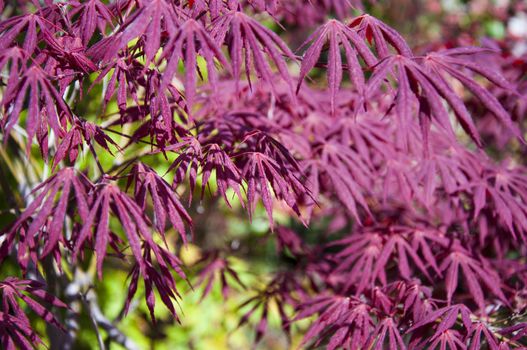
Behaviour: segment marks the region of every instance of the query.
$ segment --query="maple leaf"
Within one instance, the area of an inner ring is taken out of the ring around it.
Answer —
[[[172,143],[175,139],[176,135],[187,135],[188,131],[182,127],[181,123],[187,122],[184,112],[185,108],[181,92],[172,85],[168,85],[165,90],[160,88],[161,74],[149,69],[146,81],[144,85],[144,102],[120,112],[125,114],[129,113],[127,122],[131,122],[145,119],[149,113],[151,118],[145,122],[138,128],[130,139],[128,146],[137,142],[147,135],[149,135],[151,140],[151,145],[163,150],[167,143]],[[176,113],[180,121],[177,124],[174,117]],[[121,123],[127,120],[120,119]]]
[[[387,349],[394,350],[399,349],[403,350],[407,348],[403,340],[396,321],[390,317],[386,317],[377,324],[365,348],[378,350],[379,349]],[[386,342],[388,346],[386,348]]]
[[[451,330],[458,321],[458,314],[460,315],[462,324],[466,330],[470,330],[473,324],[470,317],[471,313],[467,306],[460,304],[455,304],[438,309],[429,313],[422,319],[407,330],[406,333],[409,333],[421,327],[434,323],[439,319],[442,320],[434,327],[435,333],[429,340],[431,342],[437,341],[437,340],[445,337],[444,332]]]
[[[8,277],[0,282],[0,288],[2,300],[2,312],[6,313],[10,313],[23,320],[23,322],[29,324],[29,321],[19,303],[18,299],[24,302],[30,309],[47,322],[54,325],[60,329],[64,328],[51,312],[49,312],[38,302],[34,299],[35,297],[56,307],[65,308],[69,307],[54,296],[45,291],[42,284],[33,280],[23,280],[13,277]]]
[[[172,85],[168,85],[165,89],[161,89],[161,74],[151,70],[145,89],[145,94],[148,101],[147,106],[150,113],[150,119],[154,125],[162,127],[164,133],[163,137],[166,141],[169,139],[168,135],[174,135],[178,130],[174,126],[174,114],[177,113],[182,122],[185,123],[186,119],[183,113],[185,109],[185,104],[181,97],[182,95],[180,91]],[[154,129],[152,127],[150,138],[153,139],[153,134]],[[161,144],[157,146],[163,148],[165,144]]]
[[[375,309],[374,314],[379,317],[379,321],[380,320],[387,315],[392,315],[396,310],[396,306],[391,297],[387,292],[386,288],[378,287],[377,286],[363,294],[368,297],[370,305]]]
[[[175,319],[180,322],[174,306],[174,302],[178,303],[178,299],[182,297],[178,291],[173,273],[175,271],[180,278],[187,279],[181,267],[182,263],[175,255],[150,240],[145,240],[142,245],[143,255],[141,260],[136,262],[130,273],[130,284],[124,308],[125,313],[128,312],[133,298],[137,291],[139,280],[143,280],[145,288],[145,298],[148,310],[154,323],[156,320],[154,310],[155,309],[156,297],[154,293],[154,287],[157,289],[160,299]]]
[[[85,142],[90,147],[94,141],[110,154],[113,155],[110,149],[109,145],[114,146],[118,151],[120,148],[98,125],[76,118],[75,119],[75,123],[71,129],[66,133],[57,148],[53,160],[52,168],[54,171],[59,163],[68,156],[70,162],[75,163],[79,152],[79,148],[83,147]]]
[[[205,187],[213,173],[215,174],[216,182],[218,191],[223,197],[226,203],[230,206],[229,200],[227,196],[227,189],[231,187],[243,206],[242,194],[240,190],[241,176],[240,171],[226,152],[220,148],[219,144],[209,144],[204,157],[202,165],[202,188],[201,190],[202,196],[205,191]]]
[[[474,95],[486,109],[493,113],[499,120],[503,124],[520,140],[524,141],[523,135],[517,125],[512,122],[510,114],[506,111],[494,95],[478,83],[471,77],[463,72],[465,68],[484,77],[489,81],[499,87],[511,91],[515,90],[510,83],[496,71],[489,68],[484,68],[475,63],[471,58],[475,51],[473,48],[458,48],[455,49],[429,53],[422,61],[426,68],[436,76],[438,80],[442,80],[441,72],[445,72],[456,79]],[[468,57],[458,57],[468,55]]]
[[[29,98],[27,109],[27,117],[25,121],[25,128],[27,135],[27,153],[29,153],[33,138],[37,134],[39,141],[41,141],[41,149],[47,149],[47,145],[42,144],[44,137],[42,134],[47,134],[47,128],[50,127],[58,138],[64,136],[65,124],[73,118],[69,108],[51,83],[50,78],[42,69],[37,66],[32,66],[26,70],[21,78],[17,83],[16,87],[8,90],[10,94],[4,95],[1,104],[4,109],[4,117],[1,122],[5,133],[9,134],[14,126],[18,123],[21,113],[24,108],[24,102],[28,94]]]
[[[398,153],[394,158],[388,160],[385,165],[385,171],[383,174],[384,179],[383,184],[383,188],[384,192],[382,197],[384,202],[388,201],[392,192],[393,191],[401,197],[405,201],[409,202],[418,199],[422,199],[420,188],[414,173],[412,166],[412,160]]]
[[[472,257],[470,253],[460,246],[459,242],[454,242],[453,250],[449,255],[445,257],[443,261],[439,267],[442,272],[446,271],[445,282],[447,294],[447,301],[450,303],[455,292],[458,287],[458,279],[460,266],[464,275],[467,286],[472,297],[480,309],[484,310],[485,305],[483,289],[481,288],[480,281],[482,281],[489,291],[503,301],[506,302],[507,299],[502,292],[500,279],[498,275],[488,263],[481,262]]]
[[[221,292],[224,299],[227,299],[228,294],[232,287],[231,287],[227,280],[232,280],[239,286],[244,289],[248,288],[240,279],[237,272],[232,267],[232,265],[228,258],[220,256],[220,252],[216,250],[213,251],[206,252],[200,260],[195,264],[200,265],[204,265],[200,270],[196,284],[197,287],[203,285],[205,286],[200,300],[202,300],[209,294],[213,287],[216,280],[219,278],[221,285]]]
[[[292,230],[285,227],[281,226],[276,229],[275,233],[276,241],[276,247],[277,253],[283,253],[286,249],[294,256],[299,256],[305,253],[308,248],[305,245],[300,237]]]
[[[144,53],[147,59],[147,64],[152,61],[162,44],[162,36],[164,32],[175,33],[178,29],[181,20],[184,16],[180,8],[170,1],[162,0],[147,0],[140,2],[130,2],[138,5],[135,11],[130,14],[115,34],[106,37],[98,42],[89,49],[88,53],[96,59],[107,61],[117,56],[118,52],[129,45],[134,39],[141,38]]]
[[[344,249],[336,254],[332,257],[338,264],[333,273],[344,273],[348,276],[345,287],[346,289],[356,285],[356,290],[358,294],[374,283],[377,278],[384,280],[386,279],[384,271],[376,271],[384,276],[373,275],[373,272],[382,250],[382,239],[380,235],[373,233],[367,233],[365,234],[358,234],[348,238],[332,243],[332,245],[345,245]]]
[[[178,197],[169,184],[151,168],[141,163],[136,163],[131,171],[129,183],[133,182],[135,184],[134,195],[137,204],[141,207],[143,211],[146,210],[147,200],[148,193],[151,197],[152,205],[154,213],[154,222],[157,229],[164,237],[165,229],[167,219],[178,232],[184,243],[187,243],[185,226],[191,226],[193,221],[180,202]]]
[[[390,138],[386,133],[387,123],[374,115],[358,115],[352,117],[346,114],[346,117],[340,118],[335,122],[331,122],[328,132],[329,135],[339,135],[337,139],[338,143],[350,146],[346,147],[351,149],[355,152],[354,158],[358,158],[367,165],[370,169],[374,169],[378,165],[376,161],[378,157],[382,157],[383,161],[396,157],[396,150]]]
[[[337,20],[332,19],[312,33],[300,48],[310,45],[303,56],[302,61],[297,88],[297,93],[304,79],[309,72],[316,65],[326,41],[329,41],[329,53],[327,65],[327,76],[328,86],[331,98],[331,112],[335,113],[335,98],[342,80],[342,70],[343,68],[340,50],[340,44],[344,48],[350,79],[353,84],[355,89],[360,93],[364,92],[365,84],[365,80],[363,71],[358,59],[358,56],[362,57],[368,66],[372,66],[377,62],[377,58],[373,55],[365,42],[356,32]]]
[[[24,40],[22,46],[22,47],[29,55],[33,54],[37,48],[37,44],[39,41],[39,34],[50,32],[54,33],[56,27],[50,22],[41,16],[41,14],[24,14],[22,15],[12,17],[0,22],[0,48],[7,48],[17,43],[17,38],[22,32]]]
[[[403,230],[408,230],[407,233],[411,242],[412,249],[416,252],[420,250],[424,260],[429,266],[433,268],[436,273],[440,276],[440,272],[434,252],[433,247],[445,247],[448,243],[447,237],[438,230],[427,228],[417,226],[417,227],[408,228],[403,228]]]
[[[150,223],[138,203],[124,193],[115,185],[104,179],[102,183],[96,185],[92,194],[93,199],[89,209],[89,213],[83,221],[82,226],[75,237],[75,244],[73,248],[73,260],[77,258],[88,239],[93,244],[96,257],[96,265],[98,276],[102,278],[102,267],[109,243],[116,250],[121,242],[119,237],[109,230],[109,219],[112,214],[119,219],[134,259],[134,265],[131,272],[131,280],[125,307],[125,311],[129,310],[130,302],[137,290],[138,282],[140,275],[144,281],[146,293],[145,297],[151,317],[155,321],[154,309],[155,305],[154,286],[158,289],[162,301],[174,317],[178,318],[172,300],[179,297],[172,272],[175,271],[181,278],[187,279],[180,267],[182,264],[178,258],[155,242],[150,230]]]
[[[376,51],[379,58],[387,57],[390,53],[389,46],[393,47],[398,53],[405,56],[412,57],[413,53],[404,39],[398,32],[378,19],[368,14],[364,14],[355,18],[350,22],[349,27],[352,28],[364,38],[370,42],[374,42]]]
[[[315,346],[318,346],[325,338],[329,336],[328,349],[335,349],[340,347],[349,348],[360,348],[366,345],[368,339],[374,330],[374,322],[370,315],[370,307],[359,300],[347,297],[339,296],[319,296],[300,305],[298,314],[295,318],[296,321],[316,314],[320,314],[313,323],[306,333],[302,341],[302,346],[316,339]]]
[[[63,70],[67,70],[80,71],[81,73],[88,74],[98,70],[98,68],[85,54],[85,48],[82,43],[81,38],[65,35],[58,38],[54,38],[48,34],[45,34],[48,46],[45,53],[47,53],[62,64],[60,68]]]
[[[163,73],[163,77],[161,81],[161,88],[165,88],[171,80],[178,69],[178,65],[180,60],[184,61],[185,73],[185,79],[184,83],[186,100],[190,111],[195,99],[196,88],[197,52],[205,59],[208,75],[209,82],[214,90],[216,87],[217,78],[214,57],[225,67],[230,68],[229,64],[223,55],[220,49],[200,23],[191,18],[180,25],[177,32],[170,38],[165,46],[159,60],[160,61],[166,58],[167,64]]]
[[[486,167],[481,177],[467,185],[464,189],[468,189],[473,193],[474,213],[474,217],[478,217],[482,209],[488,207],[490,201],[494,204],[492,209],[512,235],[516,240],[516,233],[520,233],[520,238],[525,239],[525,232],[527,232],[527,206],[525,205],[527,198],[527,184],[523,177],[526,172],[525,168],[520,166],[508,168],[505,162],[503,165]]]
[[[242,178],[247,182],[247,203],[249,215],[254,212],[256,201],[261,198],[272,228],[275,227],[272,216],[273,208],[272,197],[268,185],[272,188],[274,195],[278,200],[283,200],[300,218],[301,216],[297,203],[299,198],[309,195],[309,191],[301,181],[302,172],[297,162],[285,147],[267,134],[259,131],[248,133],[241,146],[249,146],[247,150],[241,149],[235,156],[240,167]]]
[[[124,193],[115,185],[104,179],[105,182],[96,185],[94,189],[91,193],[91,198],[88,214],[83,218],[82,227],[76,237],[74,249],[74,260],[81,253],[81,249],[85,244],[85,242],[88,238],[93,244],[96,257],[96,265],[99,278],[102,278],[102,265],[107,252],[107,245],[115,241],[109,228],[109,221],[112,213],[119,219],[124,231],[132,253],[140,268],[140,272],[144,274],[146,271],[146,263],[142,257],[141,244],[142,240],[146,241],[154,245],[152,236],[150,232],[148,220],[140,206],[131,198]]]
[[[474,180],[480,177],[481,167],[481,160],[473,154],[459,147],[453,146],[444,151],[431,154],[426,158],[422,160],[415,170],[416,174],[416,180],[422,185],[422,195],[420,199],[425,206],[430,207],[433,205],[432,200],[437,199],[436,192],[439,188],[447,192],[450,196],[454,197],[461,190],[472,184]]]
[[[190,187],[189,203],[192,199],[192,195],[197,182],[198,174],[201,168],[202,181],[201,198],[203,198],[206,187],[213,173],[215,173],[217,187],[217,191],[223,196],[227,204],[230,205],[227,195],[228,188],[232,189],[243,205],[243,198],[241,192],[241,175],[240,171],[225,151],[221,149],[219,145],[214,143],[206,143],[203,145],[196,139],[192,137],[184,137],[181,142],[169,146],[164,149],[167,151],[174,151],[180,153],[166,172],[169,172],[175,169],[174,185],[181,183],[186,177],[188,172]]]
[[[238,81],[240,80],[242,65],[245,65],[245,76],[251,84],[251,71],[253,67],[259,79],[269,83],[277,95],[272,71],[268,60],[274,63],[283,82],[287,84],[292,95],[293,95],[292,80],[289,74],[286,63],[283,56],[295,61],[295,56],[288,47],[277,34],[266,28],[258,22],[242,12],[238,11],[231,11],[216,19],[212,24],[210,34],[219,45],[225,43],[228,45],[233,74],[238,91]]]
[[[371,188],[371,180],[369,176],[371,172],[367,164],[361,162],[357,153],[353,148],[342,147],[339,141],[332,139],[324,140],[313,149],[317,157],[302,162],[307,178],[309,179],[308,186],[313,194],[314,198],[318,196],[324,183],[331,183],[331,190],[354,218],[361,224],[361,220],[358,209],[358,204],[371,216],[365,196],[364,189]]]
[[[17,242],[16,237],[20,236],[18,257],[20,265],[25,269],[29,260],[36,264],[39,259],[51,253],[56,257],[59,241],[66,245],[67,239],[64,235],[65,218],[73,208],[70,202],[70,193],[74,193],[76,211],[82,220],[87,220],[90,200],[88,194],[92,186],[88,179],[73,168],[65,168],[60,170],[34,189],[31,193],[36,196],[7,232],[5,240],[2,244],[0,251],[0,260],[4,259]],[[23,251],[27,249],[27,257]]]
[[[447,111],[441,101],[445,100],[455,113],[457,119],[464,129],[477,144],[481,145],[478,132],[471,116],[461,98],[455,93],[450,85],[441,77],[431,73],[427,68],[419,64],[416,59],[399,55],[387,56],[374,68],[374,72],[368,81],[365,94],[367,98],[376,92],[385,81],[389,81],[388,76],[391,75],[396,80],[398,85],[396,90],[395,105],[398,118],[403,121],[416,113],[412,106],[418,107],[420,112],[426,115],[445,132],[447,137],[454,139],[454,135]],[[402,122],[401,127],[408,129]],[[405,134],[409,132],[404,129]]]
[[[389,261],[393,261],[392,255],[397,254],[397,264],[400,276],[405,279],[410,279],[413,274],[410,267],[409,258],[423,275],[431,280],[427,267],[418,253],[418,247],[421,246],[425,260],[438,271],[435,259],[429,244],[435,241],[433,236],[427,236],[424,231],[393,227],[386,229],[374,227],[363,231],[354,233],[343,239],[331,243],[328,247],[343,247],[343,249],[329,258],[337,264],[333,273],[345,275],[345,289],[348,290],[352,286],[356,288],[356,293],[360,294],[364,289],[373,285],[377,279],[384,285],[386,281],[386,269]]]
[[[123,57],[119,57],[102,69],[101,72],[93,82],[92,87],[100,83],[111,73],[107,86],[104,92],[102,110],[104,111],[106,107],[114,95],[116,94],[116,98],[119,109],[122,113],[127,108],[127,98],[130,96],[138,105],[139,103],[137,92],[139,85],[137,81],[142,75],[144,68],[137,60],[129,60]]]
[[[70,3],[72,7],[69,13],[70,17],[79,16],[78,20],[75,23],[75,28],[82,41],[82,42],[86,47],[89,43],[97,28],[99,32],[104,35],[106,27],[112,25],[113,15],[105,4],[99,0],[89,0],[80,2],[72,1]]]
[[[408,282],[404,281],[397,281],[386,286],[385,288],[388,294],[395,295],[394,302],[396,304],[402,303],[403,307],[403,315],[406,317],[410,316],[414,323],[420,321],[427,314],[435,310],[436,306],[432,299],[432,289],[415,281]]]
[[[113,122],[110,126],[129,124],[136,122],[142,122],[137,128],[132,135],[126,135],[116,130],[107,128],[107,131],[126,137],[129,141],[123,147],[124,150],[138,143],[150,144],[151,148],[155,148],[154,152],[166,150],[166,144],[170,145],[177,143],[177,139],[187,137],[189,134],[188,130],[177,121],[173,119],[166,122],[163,119],[163,114],[169,114],[170,110],[166,110],[157,115],[152,119],[145,119],[149,113],[147,108],[142,107],[129,107],[119,113],[120,117]],[[157,113],[156,109],[152,108],[153,113]],[[144,141],[148,136],[151,141]],[[166,98],[162,100],[168,101]],[[180,110],[176,108],[173,110]],[[167,127],[169,124],[170,128]]]
[[[28,55],[26,51],[22,49],[17,46],[12,47],[0,50],[0,70],[3,71],[9,67],[9,76],[6,83],[4,83],[6,87],[4,91],[4,95],[9,95],[13,92],[9,91],[16,88],[18,80],[24,73],[27,67]],[[2,77],[0,81],[4,82],[4,77]]]
[[[394,233],[386,241],[378,259],[374,274],[378,274],[381,269],[385,269],[385,265],[389,261],[390,257],[395,251],[397,248],[398,260],[398,266],[401,276],[405,279],[410,279],[411,275],[411,271],[408,262],[408,257],[410,257],[419,270],[428,278],[431,279],[427,271],[427,269],[424,263],[416,252],[415,248],[409,244],[403,234],[396,232]],[[423,246],[428,247],[427,243],[421,235],[420,242]],[[434,260],[430,259],[432,263],[436,263]]]
[[[466,346],[462,336],[458,331],[449,329],[450,330],[446,330],[436,337],[430,344],[430,349],[437,349],[435,348],[443,349],[447,349],[447,345],[450,350],[465,350]]]
[[[268,329],[268,323],[271,313],[277,309],[281,325],[287,336],[290,337],[290,325],[291,321],[285,307],[286,303],[292,303],[297,300],[291,295],[296,292],[300,292],[303,288],[295,275],[288,271],[276,273],[270,282],[266,283],[264,287],[256,291],[256,295],[249,298],[240,305],[237,309],[242,309],[250,306],[249,310],[242,316],[238,324],[237,328],[249,323],[252,316],[259,310],[261,310],[258,323],[254,328],[256,332],[254,344],[258,343],[266,333]]]
[[[483,344],[487,345],[490,350],[498,350],[498,342],[493,332],[482,322],[473,323],[468,337],[470,340],[470,345],[469,349],[472,350],[481,349]],[[484,340],[484,343],[482,343],[482,336]]]
[[[165,150],[170,151],[179,151],[180,155],[176,158],[167,171],[169,172],[175,169],[176,171],[174,178],[174,185],[182,182],[186,177],[188,172],[190,189],[189,203],[191,202],[198,175],[198,168],[204,157],[202,146],[198,140],[190,136],[185,138],[180,142],[166,147]]]
[[[8,277],[0,282],[0,339],[7,349],[11,349],[20,348],[25,350],[32,349],[44,344],[37,334],[32,328],[28,317],[20,302],[21,301],[40,318],[47,323],[55,326],[60,330],[64,330],[64,328],[54,315],[42,304],[45,303],[54,307],[63,308],[68,308],[68,306],[54,296],[45,291],[42,284],[33,280],[23,280],[13,277]]]
[[[5,313],[0,311],[0,325],[2,326],[0,329],[0,338],[4,346],[9,350],[13,349],[32,350],[41,345],[46,345],[43,341],[31,327],[31,326],[24,323],[14,316]]]

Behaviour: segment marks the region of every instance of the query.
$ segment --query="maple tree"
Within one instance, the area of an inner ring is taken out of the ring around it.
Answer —
[[[113,0],[18,1],[16,6],[0,0],[0,95],[2,156],[0,187],[7,198],[0,228],[0,263],[7,271],[0,275],[0,346],[5,349],[74,348],[82,315],[88,316],[101,349],[114,342],[132,350],[136,346],[97,304],[97,287],[114,268],[127,271],[127,293],[118,321],[136,311],[134,305],[144,303],[150,322],[159,322],[159,304],[166,309],[172,322],[185,322],[179,305],[195,287],[205,300],[217,284],[224,300],[237,290],[244,294],[238,326],[253,325],[256,343],[266,335],[273,312],[288,338],[294,330],[304,335],[300,346],[354,349],[480,349],[510,349],[527,347],[527,248],[527,178],[525,133],[527,110],[527,54],[515,57],[507,40],[459,45],[443,41],[414,49],[401,34],[380,19],[364,13],[362,2],[342,0]],[[275,245],[276,262],[270,277],[256,289],[245,281],[233,262],[244,250],[247,256],[261,241],[229,241],[228,228],[201,223],[203,211],[248,221],[264,217],[269,231],[262,239]],[[204,247],[197,262],[187,264],[180,254],[191,244]],[[286,31],[302,29],[304,42],[293,48]],[[9,182],[19,171],[24,179],[16,187]],[[34,324],[47,323],[46,335]],[[296,326],[309,319],[309,327]],[[16,169],[16,158],[25,166]]]

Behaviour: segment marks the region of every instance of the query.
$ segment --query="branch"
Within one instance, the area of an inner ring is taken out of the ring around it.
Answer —
[[[83,297],[84,302],[88,309],[90,316],[97,326],[102,327],[107,333],[110,340],[120,345],[126,349],[131,350],[139,350],[139,347],[129,338],[116,327],[109,319],[105,317],[100,308],[97,301],[97,295],[93,289],[89,289]],[[98,339],[101,339],[100,334],[96,330]],[[103,343],[101,347],[101,342],[99,342],[101,349],[105,349]]]

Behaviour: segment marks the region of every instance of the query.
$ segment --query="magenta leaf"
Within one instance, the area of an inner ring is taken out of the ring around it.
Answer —
[[[275,65],[278,71],[278,75],[288,86],[291,93],[293,93],[292,80],[289,74],[283,55],[291,60],[295,60],[295,56],[279,36],[242,12],[238,11],[232,11],[222,16],[218,17],[212,24],[211,34],[215,42],[219,45],[226,43],[228,44],[234,78],[237,85],[241,75],[242,65],[245,65],[245,75],[249,82],[251,82],[251,71],[254,70],[258,77],[272,86],[274,91],[276,91],[272,70],[269,61]]]

